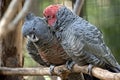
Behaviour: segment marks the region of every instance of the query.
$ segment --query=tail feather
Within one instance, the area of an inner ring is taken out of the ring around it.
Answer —
[[[110,67],[111,71],[110,69],[111,72],[119,73],[120,71],[120,66],[116,66],[118,67]]]

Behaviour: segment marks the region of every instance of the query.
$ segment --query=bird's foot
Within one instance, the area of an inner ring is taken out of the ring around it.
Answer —
[[[75,63],[74,61],[67,61],[66,63],[66,67],[71,71],[72,71],[72,69]]]
[[[92,68],[95,67],[91,64],[89,64],[88,67],[88,73],[91,77],[92,75]]]
[[[50,74],[53,75],[54,73],[54,71],[55,65],[50,65]]]

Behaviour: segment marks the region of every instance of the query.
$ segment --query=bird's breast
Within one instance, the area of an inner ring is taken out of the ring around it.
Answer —
[[[62,46],[58,43],[56,39],[55,38],[53,42],[52,40],[49,44],[48,42],[46,46],[44,44],[44,47],[40,48],[39,51],[40,55],[43,60],[43,61],[56,65],[58,65],[66,63],[66,62],[68,59],[69,58],[65,51],[63,50]]]

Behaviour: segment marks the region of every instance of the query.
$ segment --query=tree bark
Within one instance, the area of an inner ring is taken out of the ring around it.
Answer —
[[[74,12],[78,15],[80,15],[82,7],[83,7],[84,1],[85,0],[76,0],[76,3],[75,1],[73,12]]]
[[[40,76],[47,75],[51,75],[49,69],[50,68],[13,68],[1,67],[0,70],[0,74],[9,75],[17,75],[32,76]],[[120,73],[114,73],[110,72],[107,70],[102,69],[98,67],[93,67],[92,70],[92,75],[102,80],[120,80]],[[65,65],[60,65],[62,66],[57,66],[54,68],[54,72],[53,75],[58,75],[56,76],[64,77],[65,74],[69,75],[71,72],[71,71],[66,68]],[[83,73],[88,74],[88,66],[87,65],[85,66],[78,66],[76,63],[73,67],[72,72],[74,72],[78,73],[82,72]]]
[[[16,31],[13,31],[8,34],[4,37],[0,36],[1,40],[0,38],[0,57],[1,55],[0,59],[1,57],[0,62],[1,64],[0,65],[3,67],[21,67],[23,66],[22,59],[22,51],[21,53],[22,49],[22,44],[21,46],[22,42],[22,38],[21,31],[22,22],[20,21],[16,27],[18,27],[14,30]],[[12,0],[0,0],[0,19],[4,14],[5,12],[8,7],[8,6]],[[11,76],[6,75],[2,76],[4,75],[0,75],[0,80],[22,80],[22,76],[21,76],[9,75]],[[22,7],[22,3],[19,3],[19,7],[17,8],[17,12],[18,12],[20,11]]]

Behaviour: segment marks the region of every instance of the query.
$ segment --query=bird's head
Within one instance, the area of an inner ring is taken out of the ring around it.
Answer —
[[[47,7],[46,8],[43,12],[44,17],[46,18],[47,22],[50,26],[53,26],[55,23],[57,19],[56,14],[57,14],[59,9],[60,9],[62,5],[51,5]]]
[[[65,6],[64,5],[60,5],[56,4],[58,5],[51,5],[45,8],[43,12],[44,18],[45,16],[46,21],[51,27],[53,30],[58,30],[62,29],[73,22],[74,22],[74,21],[77,17],[77,15],[76,15],[69,9]]]
[[[34,14],[29,13],[26,17],[26,19],[24,23],[22,28],[22,32],[23,36],[27,38],[28,39],[33,42],[37,42],[38,40],[43,41],[41,40],[48,41],[51,39],[51,33],[47,24],[46,21],[42,18],[32,15]]]

